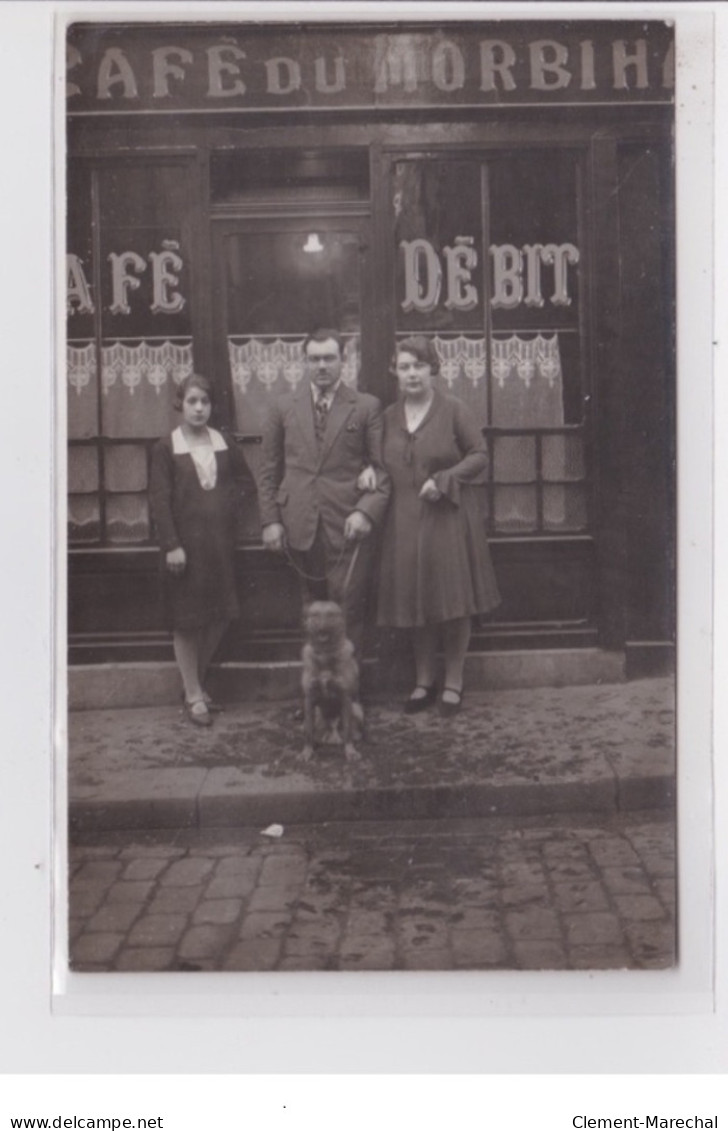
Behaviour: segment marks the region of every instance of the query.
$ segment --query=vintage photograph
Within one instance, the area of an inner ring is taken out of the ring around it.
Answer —
[[[674,28],[662,19],[387,19],[362,20],[91,20],[67,23],[65,141],[66,255],[64,420],[67,448],[68,793],[68,965],[71,972],[504,971],[665,970],[677,965],[675,822],[676,469]]]

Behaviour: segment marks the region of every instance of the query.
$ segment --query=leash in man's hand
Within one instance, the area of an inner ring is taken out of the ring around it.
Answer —
[[[322,575],[311,575],[306,572],[295,562],[286,543],[283,548],[284,553],[293,568],[302,579],[309,581],[320,582],[329,580],[342,562],[347,551],[348,545],[345,541],[337,558],[329,570]],[[359,553],[361,541],[357,540],[347,569],[341,593],[346,593]]]

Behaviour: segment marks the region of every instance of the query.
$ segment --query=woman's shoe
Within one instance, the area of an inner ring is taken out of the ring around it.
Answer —
[[[197,699],[190,702],[185,699],[183,707],[187,719],[196,726],[205,727],[210,727],[212,724],[212,719],[206,703],[204,699]]]
[[[222,705],[218,703],[211,697],[207,691],[203,692],[204,701],[210,713],[223,713],[225,709]]]
[[[432,685],[428,687],[423,685],[417,685],[412,693],[405,703],[403,708],[405,714],[413,714],[421,712],[431,706],[436,701],[436,686]],[[418,691],[424,694],[416,695]]]
[[[446,691],[458,697],[456,701],[450,701],[440,697],[439,708],[439,712],[442,717],[451,717],[457,714],[461,710],[463,693],[462,689],[458,689],[447,687],[443,687],[443,696]]]
[[[223,713],[225,709],[222,705],[213,700],[207,691],[203,691],[203,699],[210,713]],[[182,691],[180,697],[183,704],[184,705],[186,699],[184,690]]]

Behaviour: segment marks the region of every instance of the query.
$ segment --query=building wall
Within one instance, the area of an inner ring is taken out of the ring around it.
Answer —
[[[80,114],[69,119],[69,372],[69,618],[74,658],[165,654],[157,601],[157,562],[145,497],[150,444],[176,422],[171,406],[175,382],[193,367],[211,375],[219,392],[219,421],[235,429],[254,470],[262,420],[270,397],[300,379],[299,344],[313,323],[338,322],[348,339],[346,377],[389,401],[394,394],[387,361],[396,337],[415,331],[431,334],[442,357],[442,387],[464,398],[488,436],[492,464],[481,495],[504,600],[496,614],[478,626],[475,647],[671,641],[673,629],[673,202],[669,106],[619,105],[604,105],[478,113],[411,106],[364,116],[343,110],[318,119],[289,116],[285,126],[265,109],[248,119]],[[249,493],[239,515],[239,576],[245,616],[228,643],[230,655],[267,656],[293,648],[298,627],[298,591],[289,570],[260,549],[255,494]],[[114,94],[130,92],[123,69]],[[304,251],[314,234],[324,252]],[[665,73],[649,53],[650,76]],[[128,57],[141,68],[140,44]]]

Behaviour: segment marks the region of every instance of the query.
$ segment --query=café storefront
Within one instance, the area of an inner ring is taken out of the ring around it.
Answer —
[[[474,650],[604,648],[625,653],[628,672],[652,671],[670,662],[674,624],[674,307],[673,36],[664,22],[488,21],[470,24],[74,24],[67,31],[67,359],[70,660],[76,663],[170,658],[157,600],[157,560],[146,495],[151,445],[174,426],[173,385],[194,368],[214,381],[222,422],[235,432],[254,470],[265,409],[272,397],[301,381],[301,341],[315,325],[338,325],[346,340],[345,378],[390,403],[396,393],[387,367],[395,339],[415,331],[431,336],[441,358],[440,386],[464,400],[488,437],[490,464],[482,504],[504,602],[474,633]],[[295,656],[298,634],[297,584],[286,562],[262,550],[254,490],[241,505],[237,558],[243,616],[225,644],[228,659],[259,661]]]

